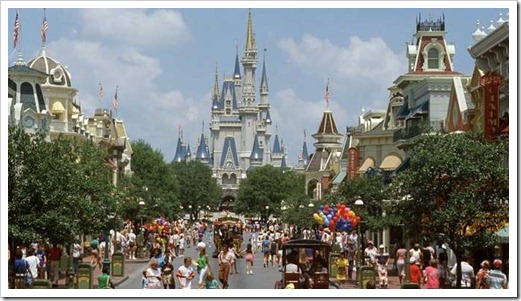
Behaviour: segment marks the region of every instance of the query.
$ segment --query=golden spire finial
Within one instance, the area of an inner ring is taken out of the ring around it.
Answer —
[[[252,18],[251,9],[249,9],[248,21],[247,26],[247,33],[245,50],[254,50],[255,48],[255,40],[253,31]]]
[[[216,63],[215,75],[214,90],[214,96],[218,96],[219,95],[219,91],[218,76],[218,67]]]

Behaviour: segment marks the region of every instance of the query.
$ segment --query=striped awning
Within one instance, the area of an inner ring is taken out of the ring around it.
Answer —
[[[393,155],[390,155],[386,156],[380,165],[380,168],[384,170],[395,170],[402,162],[402,160],[397,156]]]
[[[359,173],[363,173],[370,167],[374,167],[374,160],[371,158],[366,158],[364,162],[361,167],[360,167],[358,171]]]

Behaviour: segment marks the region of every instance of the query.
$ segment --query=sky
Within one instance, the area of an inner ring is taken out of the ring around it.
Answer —
[[[362,109],[385,109],[393,81],[407,70],[405,51],[407,42],[412,42],[418,16],[435,20],[444,15],[446,23],[446,41],[457,45],[453,63],[455,70],[464,74],[472,74],[474,63],[466,48],[474,44],[472,34],[476,29],[477,19],[486,29],[502,15],[508,19],[506,2],[495,2],[492,9],[490,2],[437,2],[429,1],[393,2],[391,9],[388,3],[376,2],[345,2],[320,2],[320,9],[317,2],[223,2],[222,8],[184,8],[177,2],[153,2],[155,9],[143,8],[145,2],[121,2],[117,5],[86,1],[77,8],[64,9],[66,2],[45,2],[48,26],[46,54],[67,67],[72,76],[72,84],[78,91],[76,98],[86,116],[92,116],[96,108],[109,108],[117,85],[119,104],[117,118],[124,120],[129,138],[134,141],[142,139],[162,152],[167,163],[173,159],[180,125],[186,142],[195,147],[204,125],[204,134],[209,135],[211,99],[216,65],[221,87],[223,75],[232,75],[237,46],[242,59],[245,44],[248,7],[252,7],[253,27],[258,48],[257,91],[260,84],[263,50],[266,49],[266,64],[269,86],[270,114],[279,135],[288,149],[290,163],[296,164],[306,131],[309,154],[314,151],[312,134],[318,129],[326,104],[323,98],[328,77],[331,107],[338,129],[344,133],[346,126],[356,126]],[[16,61],[16,52],[12,47],[12,33],[17,5],[26,5],[18,11],[22,30],[19,38],[25,62],[36,57],[41,48],[40,31],[43,15],[43,3],[29,4],[10,2],[7,23],[2,19],[2,35],[9,37],[8,66]],[[106,94],[100,102],[98,98],[99,82]],[[206,3],[208,7],[215,7],[218,2]],[[121,3],[132,8],[120,8]],[[186,7],[195,6],[189,2]]]

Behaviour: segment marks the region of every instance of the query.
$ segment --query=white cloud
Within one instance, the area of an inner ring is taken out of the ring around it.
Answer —
[[[272,126],[272,136],[275,137],[275,124],[279,125],[279,138],[284,139],[284,144],[288,147],[289,159],[292,164],[296,165],[304,139],[304,130],[306,131],[308,152],[311,153],[315,150],[313,144],[316,141],[310,136],[317,131],[326,108],[326,103],[322,100],[316,100],[304,99],[291,89],[285,89],[278,92],[269,98],[271,103],[278,103],[270,111],[274,124]],[[347,119],[347,111],[336,102],[331,102],[331,108],[335,122],[340,133],[344,133]]]
[[[302,71],[316,76],[318,80],[323,81],[327,77],[331,77],[332,96],[335,97],[334,90],[338,91],[337,99],[350,97],[344,101],[352,103],[369,103],[376,106],[385,107],[388,95],[387,89],[398,75],[405,65],[405,58],[397,54],[379,37],[374,37],[365,41],[357,36],[350,36],[348,46],[336,45],[325,39],[321,39],[312,35],[306,34],[298,41],[291,38],[281,39],[278,44],[279,48],[286,52],[288,63],[295,66]]]
[[[153,48],[165,46],[172,46],[190,41],[189,31],[180,12],[173,10],[159,9],[155,10],[139,9],[132,8],[128,9],[87,9],[83,11],[82,17],[84,26],[81,30],[86,38],[105,39],[115,43],[131,43],[134,45]]]

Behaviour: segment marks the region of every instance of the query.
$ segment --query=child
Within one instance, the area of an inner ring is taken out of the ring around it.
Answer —
[[[338,269],[337,276],[336,278],[339,285],[341,285],[346,282],[347,276],[347,269],[349,265],[349,261],[346,257],[346,252],[342,252],[341,251],[340,256],[337,260],[337,265]]]
[[[222,287],[217,280],[218,279],[215,279],[210,271],[207,271],[205,279],[205,288],[208,289],[222,289]]]
[[[252,244],[250,243],[249,242],[245,251],[246,253],[245,257],[246,265],[246,274],[250,274],[253,275],[253,264],[255,257],[254,253],[252,249]]]
[[[142,275],[143,275],[142,278],[142,289],[147,289],[148,285],[147,271],[145,270],[143,270]]]

